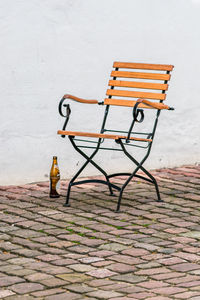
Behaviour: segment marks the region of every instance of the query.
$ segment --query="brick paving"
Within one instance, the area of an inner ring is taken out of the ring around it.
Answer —
[[[64,199],[66,192],[66,181],[61,182],[61,197],[55,200],[48,197],[48,182],[31,184],[20,186],[0,186],[0,299],[44,299],[48,300],[75,299],[107,299],[114,300],[137,299],[165,300],[174,299],[187,299],[196,300],[200,299],[200,165],[167,169],[154,170],[153,174],[158,180],[163,203],[156,202],[156,194],[152,185],[138,180],[131,182],[124,194],[120,213],[115,213],[117,197],[110,197],[105,186],[91,184],[73,187],[71,195],[71,207],[67,208],[63,207]],[[123,177],[112,180],[119,184],[123,182]]]

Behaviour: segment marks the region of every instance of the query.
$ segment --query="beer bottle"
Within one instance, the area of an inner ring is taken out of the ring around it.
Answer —
[[[53,156],[53,161],[50,173],[50,198],[56,198],[60,197],[60,196],[57,191],[56,188],[57,184],[60,179],[60,174],[57,161],[57,157],[55,156]]]

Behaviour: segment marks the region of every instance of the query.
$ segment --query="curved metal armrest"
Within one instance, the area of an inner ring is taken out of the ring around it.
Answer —
[[[129,143],[131,132],[133,128],[135,122],[139,122],[139,123],[143,122],[144,118],[144,116],[143,109],[138,108],[140,103],[144,103],[145,105],[150,107],[153,108],[160,110],[165,109],[170,110],[174,110],[174,108],[170,107],[169,106],[162,103],[158,103],[152,102],[148,100],[140,98],[136,101],[136,102],[134,106],[133,107],[133,120],[130,127],[127,137],[126,142]],[[140,115],[140,120],[138,117],[139,113]]]
[[[62,117],[66,118],[62,129],[65,130],[66,127],[69,120],[69,119],[71,112],[70,105],[68,104],[64,104],[64,102],[66,99],[70,99],[75,101],[77,102],[89,104],[98,104],[100,103],[96,100],[90,100],[79,98],[75,96],[69,94],[65,94],[60,101],[58,107],[59,113]],[[66,137],[64,136],[62,135],[62,137]],[[64,108],[66,109],[63,109]]]
[[[62,108],[64,107],[68,107],[69,110],[69,104],[63,104],[66,99],[70,99],[75,101],[77,102],[89,104],[98,104],[100,103],[96,100],[90,100],[79,98],[75,96],[69,94],[65,94],[60,101],[58,109],[59,110],[59,114],[63,117],[67,117],[67,112],[65,115],[63,112]]]

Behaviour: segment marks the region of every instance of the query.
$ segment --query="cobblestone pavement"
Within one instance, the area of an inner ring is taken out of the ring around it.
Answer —
[[[200,166],[186,166],[178,168],[152,171],[158,180],[162,197],[164,203],[155,202],[156,196],[153,186],[139,181],[131,183],[124,194],[120,213],[115,213],[117,197],[109,196],[106,186],[92,184],[73,187],[70,208],[63,208],[64,198],[66,191],[66,182],[62,181],[61,188],[62,197],[55,200],[48,198],[48,183],[31,184],[20,186],[0,186],[0,299],[45,299],[49,300],[98,299],[109,299],[114,300],[137,299],[165,300],[172,299],[200,299]],[[120,184],[124,178],[118,178],[114,181]]]

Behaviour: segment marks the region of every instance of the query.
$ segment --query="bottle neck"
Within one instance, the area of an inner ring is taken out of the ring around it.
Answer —
[[[57,164],[57,157],[55,155],[53,158],[53,163],[56,164]]]

